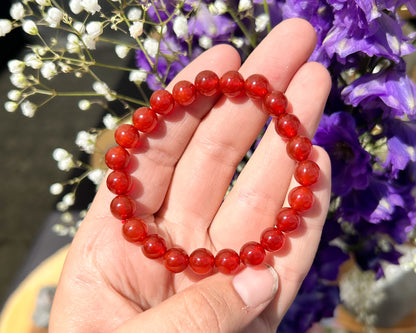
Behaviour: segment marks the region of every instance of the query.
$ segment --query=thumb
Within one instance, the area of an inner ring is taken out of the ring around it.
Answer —
[[[116,331],[119,333],[134,332],[233,332],[241,330],[254,320],[272,300],[278,288],[278,275],[272,267],[248,267],[235,276],[217,274],[204,279],[169,298],[157,306],[139,314],[127,322]]]

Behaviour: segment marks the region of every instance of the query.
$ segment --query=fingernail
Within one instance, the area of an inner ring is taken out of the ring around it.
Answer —
[[[255,308],[266,302],[269,302],[274,296],[278,288],[278,276],[275,270],[269,266],[265,266],[258,268],[248,267],[234,277],[233,282],[234,288],[244,302],[248,307]]]

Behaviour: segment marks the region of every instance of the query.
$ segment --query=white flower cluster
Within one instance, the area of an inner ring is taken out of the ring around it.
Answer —
[[[71,154],[66,150],[62,148],[57,148],[53,151],[52,155],[53,159],[57,162],[58,169],[64,171],[68,171],[75,167],[75,164],[73,160],[73,155]]]
[[[86,152],[86,153],[90,154],[94,153],[96,141],[97,139],[97,133],[92,133],[85,131],[81,131],[77,134],[75,142],[77,146],[79,146],[81,150]]]

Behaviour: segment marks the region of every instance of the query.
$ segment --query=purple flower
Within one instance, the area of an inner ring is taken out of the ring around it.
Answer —
[[[364,75],[353,82],[342,91],[342,95],[346,104],[350,104],[354,106],[361,105],[378,98],[388,107],[384,115],[386,117],[394,116],[416,118],[416,103],[415,99],[416,93],[416,84],[406,75],[404,62],[402,60],[398,65],[377,73]]]
[[[314,143],[321,146],[326,149],[331,159],[332,173],[332,190],[335,195],[345,195],[352,189],[363,189],[368,186],[369,178],[371,171],[370,161],[371,157],[362,147],[358,139],[355,120],[350,114],[343,112],[338,112],[329,116],[324,115],[313,140]]]

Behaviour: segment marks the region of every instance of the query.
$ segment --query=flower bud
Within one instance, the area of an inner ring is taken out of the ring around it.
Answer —
[[[4,36],[9,33],[12,29],[12,22],[10,20],[4,19],[0,19],[0,37]]]
[[[28,34],[33,35],[37,35],[38,33],[38,29],[34,21],[30,20],[25,20],[22,27],[24,31]]]

